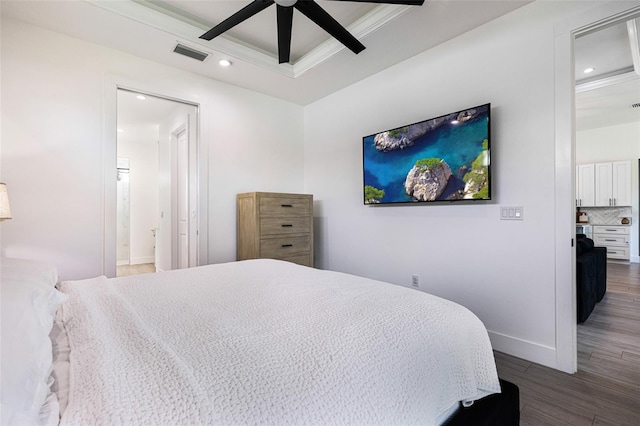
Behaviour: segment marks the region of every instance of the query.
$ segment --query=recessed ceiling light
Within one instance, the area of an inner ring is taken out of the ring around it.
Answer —
[[[231,66],[232,63],[229,60],[223,59],[219,61],[219,65],[223,67],[227,67]]]
[[[123,129],[119,128],[117,130],[118,133],[122,133],[125,131]]]
[[[135,97],[140,100],[144,100],[147,98],[143,95],[140,94]]]
[[[587,74],[591,73],[596,70],[594,69],[596,68],[591,67],[584,69],[584,73]]]

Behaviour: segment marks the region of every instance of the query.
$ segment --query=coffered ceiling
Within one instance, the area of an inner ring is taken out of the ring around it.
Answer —
[[[274,7],[268,8],[209,42],[198,38],[206,31],[250,3],[250,0],[172,0],[158,1],[136,0],[58,0],[38,1],[2,0],[0,6],[2,15],[151,60],[303,105],[314,101],[529,3],[532,0],[426,0],[423,6],[383,5],[355,2],[318,0],[319,4],[367,47],[356,56],[301,14],[294,13],[291,56],[290,63],[278,64],[276,14]],[[582,130],[640,120],[640,109],[631,106],[640,102],[640,62],[638,50],[638,18],[582,34],[575,42],[577,129]],[[202,52],[208,57],[202,62],[174,53],[177,43]],[[229,59],[233,65],[224,69],[217,62],[222,59]],[[582,73],[588,66],[596,69],[590,74]]]
[[[640,33],[640,18],[636,18],[614,23],[580,35],[576,38],[574,46],[575,54],[576,104],[577,131],[640,121]]]
[[[292,64],[278,64],[275,8],[269,7],[211,42],[198,38],[208,29],[248,4],[249,0],[169,0],[165,1],[97,0],[37,1],[3,0],[0,9],[3,15],[151,60],[183,69],[303,105],[314,101],[529,3],[532,0],[426,0],[424,6],[381,5],[343,1],[318,1],[336,20],[348,28],[367,48],[356,56],[302,15],[294,13],[292,44]],[[173,52],[177,42],[209,55],[203,63]],[[218,64],[219,59],[229,59],[233,65],[222,69]]]

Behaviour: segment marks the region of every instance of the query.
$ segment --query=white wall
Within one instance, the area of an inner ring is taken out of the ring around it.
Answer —
[[[638,227],[640,222],[639,211],[639,190],[638,159],[640,159],[640,122],[581,131],[576,133],[576,164],[582,164],[626,160],[631,160],[632,180],[632,220],[630,246],[631,250],[630,254],[632,262],[640,262],[638,247]]]
[[[568,25],[566,17],[592,5],[587,2],[537,2],[305,107],[294,105],[20,23],[2,20],[2,180],[9,184],[15,219],[3,223],[3,254],[53,261],[60,266],[63,279],[92,276],[102,272],[103,179],[102,175],[104,83],[107,78],[170,91],[201,102],[201,134],[207,163],[208,259],[215,262],[235,259],[235,193],[249,190],[313,192],[316,200],[316,252],[318,266],[369,276],[409,286],[411,274],[420,274],[422,289],[458,301],[473,310],[487,325],[497,349],[549,365],[555,352],[555,287],[571,285],[555,281],[555,173],[554,108],[554,25]],[[361,136],[488,101],[493,104],[494,201],[487,203],[379,208],[362,206]],[[499,205],[524,205],[524,222],[499,222]]]
[[[208,191],[200,196],[205,205],[208,234],[204,236],[208,262],[235,261],[235,195],[239,192],[262,190],[266,191],[299,192],[303,189],[303,111],[300,106],[135,57],[3,17],[1,30],[2,136],[1,180],[7,183],[10,193],[13,219],[2,223],[2,255],[48,261],[58,266],[61,279],[85,278],[102,274],[108,267],[103,262],[105,212],[115,212],[115,205],[105,206],[104,164],[111,160],[105,157],[105,109],[112,106],[105,102],[106,80],[127,81],[136,88],[153,87],[159,95],[167,92],[201,104],[201,149],[207,160],[205,174]]]
[[[128,126],[124,132],[118,134],[117,156],[129,158],[130,170],[130,264],[154,263],[154,248],[155,242],[151,229],[158,227],[159,208],[158,185],[158,142],[159,132],[158,125],[150,124],[142,124],[135,126]]]
[[[305,108],[305,192],[313,193],[316,199],[317,264],[321,267],[363,275],[410,287],[412,273],[420,275],[422,290],[459,302],[477,314],[488,328],[495,348],[547,365],[556,366],[555,286],[572,284],[555,282],[555,237],[554,36],[556,24],[586,5],[552,2],[536,2],[325,98]],[[492,145],[493,201],[470,204],[380,207],[362,205],[362,136],[488,102],[492,102]],[[524,221],[499,221],[500,205],[524,206]]]

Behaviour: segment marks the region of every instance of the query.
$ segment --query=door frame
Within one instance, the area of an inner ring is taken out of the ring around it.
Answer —
[[[206,99],[200,99],[194,96],[192,92],[156,85],[147,81],[132,80],[124,77],[105,73],[102,148],[102,156],[103,169],[102,176],[103,188],[102,207],[103,241],[102,266],[103,274],[108,277],[116,277],[116,186],[117,172],[116,167],[117,145],[117,91],[121,89],[191,105],[196,107],[195,123],[193,131],[196,142],[196,171],[193,176],[195,180],[197,204],[197,249],[196,266],[209,263],[209,257],[208,178],[208,156],[207,145],[203,141],[207,136],[207,128],[201,118],[209,109]]]
[[[575,207],[574,202],[576,193],[575,158],[576,147],[575,114],[575,72],[574,41],[576,36],[590,30],[636,14],[640,11],[637,2],[612,2],[604,4],[598,4],[584,12],[563,20],[554,26],[555,95],[555,211],[556,225],[555,230],[556,264],[555,268],[556,360],[556,369],[573,374],[577,371],[577,330],[576,307],[576,263],[574,243],[575,239]]]

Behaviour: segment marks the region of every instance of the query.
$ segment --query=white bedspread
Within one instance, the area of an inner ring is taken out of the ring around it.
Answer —
[[[452,302],[414,290],[336,272],[322,271],[273,260],[251,260],[162,273],[111,279],[101,278],[63,283],[60,288],[71,297],[63,309],[71,346],[71,388],[69,404],[60,423],[77,425],[114,424],[177,425],[202,424],[428,424],[456,401],[477,399],[500,390],[488,334],[480,320],[467,309]]]

